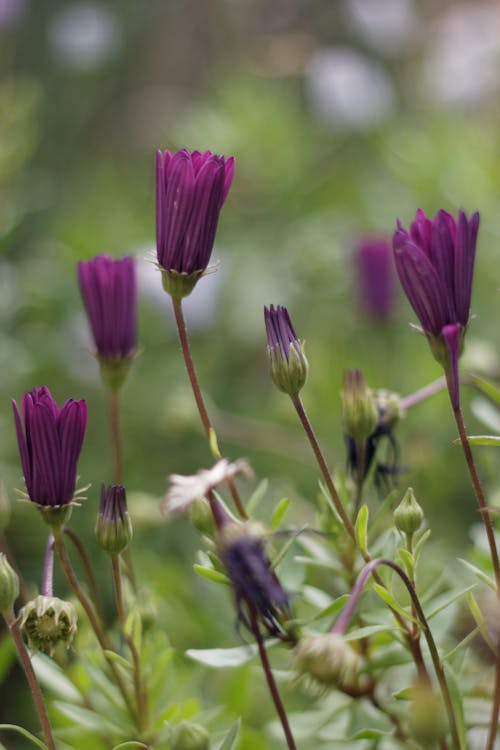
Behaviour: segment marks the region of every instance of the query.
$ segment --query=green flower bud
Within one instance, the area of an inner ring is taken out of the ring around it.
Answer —
[[[272,305],[264,310],[268,345],[268,352],[272,379],[278,388],[292,397],[297,395],[306,382],[308,370],[308,364],[304,351],[304,344],[297,337],[286,308],[279,306],[275,307]]]
[[[295,648],[294,653],[295,664],[300,673],[308,676],[322,687],[328,687],[352,685],[358,673],[359,659],[358,655],[346,641],[342,635],[329,632],[330,633],[309,636],[302,638]]]
[[[125,489],[120,485],[111,485],[106,489],[102,484],[101,491],[100,506],[95,529],[97,540],[102,549],[112,556],[117,556],[127,547],[132,537],[133,532],[131,520],[127,509]]]
[[[342,403],[342,413],[344,430],[348,436],[361,443],[365,440],[375,431],[378,420],[378,411],[372,393],[367,387],[362,372],[356,369],[344,371],[343,388],[341,393]]]
[[[404,411],[401,407],[401,399],[399,394],[383,389],[379,389],[372,392],[378,414],[378,424],[390,429],[392,429],[404,415]]]
[[[198,724],[184,720],[180,724],[176,726],[172,733],[171,746],[172,750],[209,750],[210,742],[210,737],[208,732],[205,728]]]
[[[408,488],[401,502],[394,512],[394,520],[396,528],[403,533],[410,535],[414,534],[420,527],[424,519],[424,512],[420,505],[416,499],[412,488]]]
[[[11,613],[16,599],[19,594],[19,579],[17,574],[9,563],[5,554],[0,553],[0,613],[6,615]]]
[[[189,508],[189,516],[192,524],[200,533],[213,536],[215,529],[215,524],[209,502],[203,497],[199,497],[192,502]]]
[[[413,695],[413,699],[409,716],[409,723],[411,736],[424,747],[432,747],[446,734],[448,727],[448,723],[446,713],[442,701],[441,696],[435,692],[431,685],[421,684],[414,688]]]
[[[52,656],[57,645],[62,642],[69,648],[77,629],[77,617],[75,607],[71,603],[52,597],[40,595],[25,605],[19,613],[19,626],[26,634],[30,648],[34,651],[39,650]]]

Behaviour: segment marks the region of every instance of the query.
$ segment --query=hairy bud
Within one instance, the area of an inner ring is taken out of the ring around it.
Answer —
[[[325,634],[313,635],[302,638],[294,649],[295,663],[299,672],[312,678],[317,683],[323,687],[329,687],[351,685],[355,680],[358,671],[359,659],[358,655],[345,640],[342,635],[329,632]]]
[[[77,629],[77,617],[75,608],[72,603],[53,597],[40,595],[33,600],[27,603],[21,610],[19,614],[19,626],[26,633],[30,648],[34,651],[39,650],[52,656],[57,645],[62,642],[68,648],[71,644]]]

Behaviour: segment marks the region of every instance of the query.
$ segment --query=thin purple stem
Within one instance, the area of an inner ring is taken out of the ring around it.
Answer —
[[[400,400],[400,406],[404,411],[416,405],[446,388],[446,378],[443,376]]]
[[[41,596],[53,597],[53,579],[54,557],[54,537],[52,533],[49,535],[46,547],[44,562],[41,589]]]

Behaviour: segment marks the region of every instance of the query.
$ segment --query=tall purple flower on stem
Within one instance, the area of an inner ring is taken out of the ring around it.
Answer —
[[[189,294],[208,265],[214,242],[220,211],[229,191],[234,176],[234,158],[216,155],[209,151],[202,153],[198,151],[190,152],[184,149],[175,153],[158,151],[156,163],[156,233],[158,265],[162,271],[164,288],[172,297],[179,299]]]
[[[264,313],[268,345],[268,351],[272,377],[275,384],[279,389],[291,396],[296,396],[302,388],[307,378],[308,364],[304,352],[303,342],[298,339],[286,308],[281,306],[264,307]]]
[[[103,378],[114,389],[120,386],[127,373],[137,348],[137,288],[134,258],[128,256],[121,259],[115,259],[101,254],[90,261],[78,263],[78,277],[81,294],[88,317]]]
[[[479,222],[479,213],[475,212],[469,219],[463,211],[459,211],[457,222],[449,213],[439,210],[433,220],[428,219],[423,211],[419,209],[408,233],[398,220],[398,228],[393,237],[393,245],[396,268],[404,290],[418,318],[427,337],[433,354],[451,376],[453,385],[450,394],[454,408],[458,408],[459,398],[458,359],[462,351],[465,331],[469,320],[474,263]]]
[[[87,408],[84,400],[76,401],[69,399],[61,409],[52,397],[48,388],[40,387],[24,395],[22,401],[22,420],[15,400],[12,402],[18,443],[28,498],[39,507],[44,517],[50,525],[59,525],[67,519],[75,493],[77,461],[82,447],[87,421]]]

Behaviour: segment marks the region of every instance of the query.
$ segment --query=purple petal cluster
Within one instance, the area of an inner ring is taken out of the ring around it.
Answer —
[[[213,247],[220,211],[229,191],[234,176],[234,158],[216,155],[209,151],[202,153],[197,151],[191,152],[184,149],[175,153],[158,151],[156,165],[156,231],[158,264],[162,269],[189,275],[196,272],[202,273],[207,267]]]
[[[389,243],[385,238],[367,237],[360,241],[355,249],[354,261],[357,286],[357,292],[361,309],[371,318],[378,320],[383,320],[388,318],[393,310],[395,297],[394,282],[394,275],[391,248]]]
[[[130,358],[135,352],[137,345],[137,288],[134,258],[128,256],[121,259],[115,259],[101,254],[90,261],[78,263],[78,275],[80,290],[89,321],[98,357],[111,360],[120,360]]]
[[[479,219],[479,213],[475,211],[469,219],[463,211],[459,211],[457,222],[450,214],[443,210],[438,211],[433,220],[428,219],[423,211],[419,209],[408,233],[398,220],[398,228],[393,237],[393,245],[396,268],[405,292],[426,333],[434,337],[440,336],[446,326],[458,324],[462,329],[466,328],[469,319],[473,274]]]
[[[22,401],[22,420],[15,400],[12,402],[18,442],[26,488],[30,500],[41,506],[52,507],[68,505],[72,501],[75,490],[77,462],[83,442],[87,420],[87,408],[84,400],[76,401],[69,399],[60,410],[47,387],[40,387],[24,395]]]
[[[302,352],[299,340],[296,334],[286,307],[270,305],[264,308],[264,312],[266,331],[269,349],[273,352],[278,352],[281,357],[289,360],[290,347],[294,347],[298,353]]]

